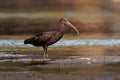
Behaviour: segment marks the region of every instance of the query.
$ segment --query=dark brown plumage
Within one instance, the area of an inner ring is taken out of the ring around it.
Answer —
[[[46,55],[46,53],[48,58],[47,50],[48,46],[53,44],[61,39],[64,34],[64,27],[65,25],[69,25],[71,27],[79,34],[78,30],[65,18],[61,18],[59,21],[60,30],[59,31],[55,31],[41,32],[37,34],[32,37],[29,38],[24,41],[24,44],[30,44],[38,47],[41,46],[43,47],[44,51],[44,59]]]

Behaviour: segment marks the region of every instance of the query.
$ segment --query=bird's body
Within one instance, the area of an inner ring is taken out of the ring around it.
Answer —
[[[67,19],[62,18],[59,22],[60,22],[60,23],[59,27],[60,25],[60,30],[59,31],[55,31],[41,32],[37,34],[32,37],[29,38],[24,41],[24,44],[30,44],[38,47],[41,46],[43,47],[44,51],[44,57],[45,59],[45,54],[47,54],[47,50],[48,46],[49,46],[57,42],[58,41],[63,37],[64,33],[64,25],[67,24],[76,30],[77,33],[79,34],[79,33],[75,27],[71,24],[69,22]]]
[[[58,41],[62,38],[63,34],[60,35],[60,32],[56,31],[51,31],[47,32],[42,32],[37,34],[30,38],[25,40],[26,45],[27,44],[30,44],[38,47],[41,46],[46,46],[44,45],[48,46],[53,44]]]

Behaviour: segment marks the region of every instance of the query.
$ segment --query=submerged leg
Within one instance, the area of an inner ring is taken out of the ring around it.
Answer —
[[[48,57],[47,50],[48,46],[43,46],[44,52],[44,59],[45,59],[47,55],[47,59]]]

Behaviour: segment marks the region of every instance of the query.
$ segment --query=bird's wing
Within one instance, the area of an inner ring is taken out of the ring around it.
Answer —
[[[44,43],[48,41],[52,38],[52,35],[47,32],[42,32],[44,33],[39,33],[34,36],[35,40],[39,42]]]

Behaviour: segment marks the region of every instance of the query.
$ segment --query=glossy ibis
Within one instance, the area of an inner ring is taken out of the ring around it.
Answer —
[[[63,18],[62,17],[59,21],[59,25],[60,29],[59,31],[55,31],[41,32],[29,38],[24,41],[24,44],[30,44],[34,46],[38,46],[36,47],[42,46],[44,50],[44,60],[46,56],[47,57],[48,57],[47,50],[48,46],[53,44],[60,40],[63,36],[65,31],[64,30],[64,26],[67,25],[73,28],[77,33],[78,35],[79,33],[79,32],[76,28],[76,27],[71,24],[68,20],[69,19]]]

